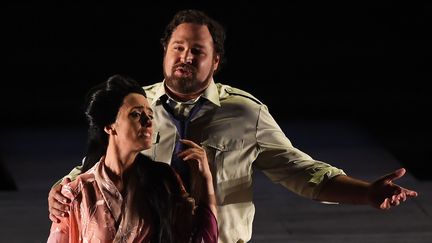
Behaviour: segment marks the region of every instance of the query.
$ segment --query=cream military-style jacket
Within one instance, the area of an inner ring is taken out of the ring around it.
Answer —
[[[230,86],[216,83],[212,80],[210,85],[202,96],[206,101],[189,123],[187,133],[187,138],[204,147],[206,151],[215,182],[215,188],[218,205],[219,242],[228,243],[250,241],[252,233],[252,224],[255,212],[255,208],[252,199],[252,175],[253,169],[259,169],[273,181],[302,196],[313,199],[317,197],[321,187],[327,180],[337,175],[345,173],[341,170],[319,161],[313,160],[310,156],[295,148],[272,117],[264,104],[248,93]],[[153,144],[152,148],[142,152],[156,161],[170,163],[176,141],[179,137],[176,127],[172,121],[169,114],[164,108],[160,98],[165,95],[164,82],[160,82],[149,86],[144,87],[149,101],[154,112],[154,125]]]
[[[313,160],[310,156],[295,148],[272,117],[264,104],[248,93],[230,86],[212,82],[202,96],[207,100],[191,121],[188,127],[188,138],[203,146],[206,150],[209,162],[213,175],[218,206],[219,243],[247,242],[251,239],[252,231],[252,224],[255,212],[255,208],[252,199],[252,175],[253,169],[259,169],[273,181],[302,196],[313,199],[317,197],[323,184],[329,179],[345,172],[322,162]],[[144,87],[151,105],[154,112],[154,131],[152,148],[142,152],[156,161],[170,163],[176,140],[180,138],[168,112],[163,108],[160,98],[165,95],[164,82]],[[80,173],[81,165],[72,170],[67,177],[73,179]]]

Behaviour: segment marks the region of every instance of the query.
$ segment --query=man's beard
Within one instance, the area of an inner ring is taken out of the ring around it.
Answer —
[[[176,92],[183,94],[188,94],[197,92],[197,87],[196,87],[199,82],[194,76],[190,77],[175,77],[171,75],[171,76],[165,78],[166,85],[171,89]]]
[[[165,72],[165,82],[168,87],[174,91],[183,94],[192,94],[197,93],[203,90],[207,87],[210,80],[213,74],[212,69],[213,71],[213,65],[211,68],[207,77],[203,80],[198,80],[196,76],[196,68],[190,65],[184,64],[174,65],[171,74],[179,67],[189,71],[191,75],[187,77],[177,77],[173,75],[168,76]]]

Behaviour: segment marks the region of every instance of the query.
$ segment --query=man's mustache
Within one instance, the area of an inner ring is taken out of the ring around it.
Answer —
[[[180,63],[173,66],[174,71],[175,70],[179,68],[180,68],[188,72],[195,73],[197,71],[196,67],[193,66],[193,65],[182,63]]]

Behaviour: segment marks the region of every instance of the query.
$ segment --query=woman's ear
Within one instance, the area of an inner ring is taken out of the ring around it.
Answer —
[[[113,128],[113,124],[109,125],[108,125],[104,127],[104,131],[108,134],[111,135],[115,135],[116,133],[115,129]]]

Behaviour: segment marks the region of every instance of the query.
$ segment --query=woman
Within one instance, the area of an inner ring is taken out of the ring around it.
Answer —
[[[167,164],[152,161],[139,152],[150,148],[152,142],[152,112],[143,89],[133,80],[116,75],[94,88],[89,93],[86,111],[86,116],[89,122],[89,143],[82,174],[62,189],[72,201],[68,218],[62,219],[60,223],[53,223],[48,242],[217,242],[217,234],[216,207],[211,174],[204,149],[191,141],[182,140],[188,147],[178,155],[187,163],[192,163],[191,172],[196,181],[202,181],[206,183],[196,194],[201,196],[196,201],[201,201],[198,205],[186,192],[179,177]]]

